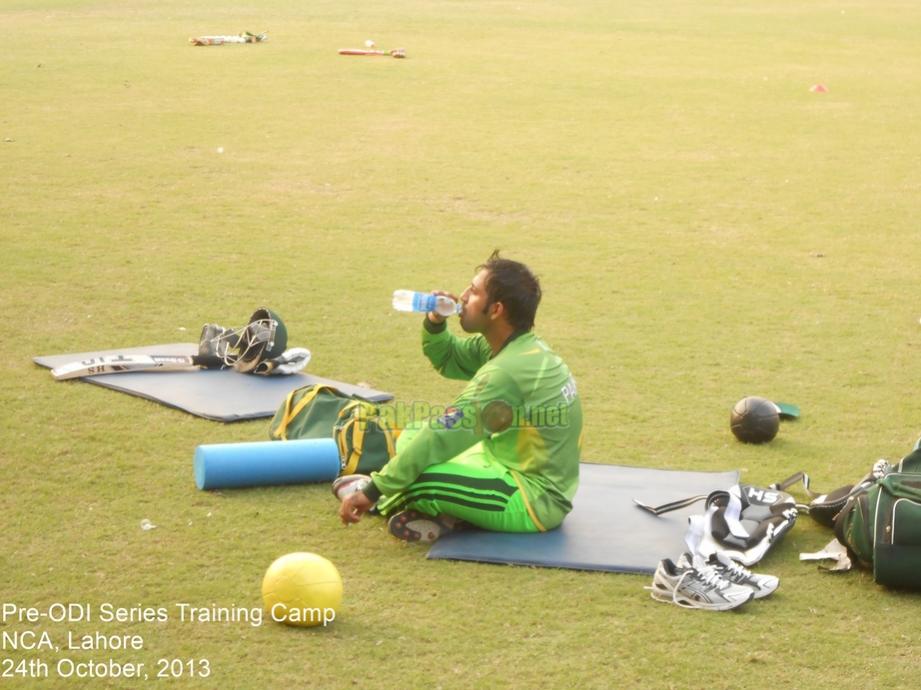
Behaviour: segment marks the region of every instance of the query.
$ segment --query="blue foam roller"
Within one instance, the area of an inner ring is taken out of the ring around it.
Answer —
[[[330,481],[338,476],[340,469],[340,460],[337,445],[332,439],[305,439],[299,440],[200,445],[196,448],[194,459],[194,470],[196,485],[200,490]]]

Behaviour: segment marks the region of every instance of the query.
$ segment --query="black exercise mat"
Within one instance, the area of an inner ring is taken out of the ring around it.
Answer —
[[[226,422],[271,417],[290,391],[301,386],[316,384],[331,385],[350,395],[357,395],[375,402],[392,400],[393,394],[303,373],[281,376],[263,376],[238,373],[232,370],[189,370],[183,371],[136,372],[97,375],[74,380],[83,381],[144,398],[205,418]],[[33,361],[41,366],[52,368],[75,361],[108,355],[126,354],[193,355],[199,351],[196,343],[172,343],[102,351],[73,353],[35,357]],[[72,381],[62,381],[58,385],[67,385]]]
[[[560,528],[539,534],[513,534],[475,530],[459,532],[442,537],[429,549],[428,558],[478,561],[482,562],[633,573],[653,573],[659,560],[665,557],[676,558],[686,549],[684,542],[688,516],[704,510],[704,502],[657,517],[637,507],[633,502],[634,498],[655,505],[727,488],[738,482],[738,472],[700,472],[651,469],[613,465],[582,463],[580,467],[580,485],[573,502],[574,508]]]

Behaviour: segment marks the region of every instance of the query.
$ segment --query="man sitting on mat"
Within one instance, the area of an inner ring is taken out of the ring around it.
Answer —
[[[470,381],[462,393],[440,417],[413,422],[398,437],[395,454],[382,470],[369,476],[350,475],[337,479],[332,489],[341,501],[339,516],[345,524],[357,522],[376,504],[378,512],[389,517],[389,532],[408,541],[430,542],[465,523],[493,531],[536,532],[556,528],[572,508],[571,501],[578,484],[582,413],[574,379],[565,363],[531,331],[541,295],[540,283],[524,264],[499,257],[497,251],[481,267],[461,297],[460,326],[473,337],[460,338],[447,331],[445,318],[431,311],[424,319],[423,352],[444,377]]]

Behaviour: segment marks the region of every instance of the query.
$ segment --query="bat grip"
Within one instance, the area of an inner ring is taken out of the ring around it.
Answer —
[[[225,364],[222,358],[216,355],[192,355],[192,361],[194,365],[203,367],[207,369],[218,369],[223,368]]]

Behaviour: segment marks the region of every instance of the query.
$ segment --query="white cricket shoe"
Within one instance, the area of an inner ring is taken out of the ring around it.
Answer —
[[[724,578],[712,567],[708,565],[697,555],[689,563],[687,558],[680,559],[677,565],[667,558],[660,561],[654,575],[652,586],[646,587],[651,593],[653,599],[687,608],[720,611],[734,609],[750,601],[755,596],[752,588],[735,584]]]
[[[779,580],[776,576],[754,573],[732,560],[729,556],[722,552],[715,552],[709,557],[707,564],[712,567],[725,579],[735,584],[751,588],[754,593],[754,598],[764,598],[773,593],[779,587]],[[684,554],[680,560],[685,559],[689,554]]]

